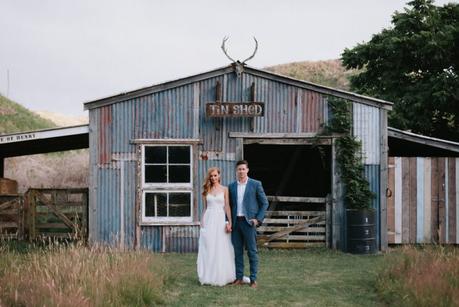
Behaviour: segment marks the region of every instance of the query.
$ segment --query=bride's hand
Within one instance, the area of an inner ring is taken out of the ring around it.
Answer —
[[[226,232],[228,233],[232,232],[232,228],[230,224],[226,224]]]

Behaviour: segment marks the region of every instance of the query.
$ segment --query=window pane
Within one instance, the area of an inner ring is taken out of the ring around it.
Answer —
[[[189,183],[190,181],[190,166],[186,165],[184,166],[180,165],[178,166],[174,165],[170,165],[169,168],[169,182],[174,183]]]
[[[190,163],[190,147],[188,146],[173,146],[169,147],[169,163]]]
[[[166,182],[167,180],[167,170],[165,165],[145,165],[145,182],[148,183],[159,183]]]
[[[169,216],[184,217],[191,216],[191,194],[189,193],[170,193],[169,196]]]
[[[146,193],[145,200],[145,216],[148,217],[155,217],[155,205],[156,203],[158,214],[158,216],[166,216],[167,214],[167,194],[165,193]]]
[[[145,163],[166,163],[166,156],[167,152],[165,146],[145,146]]]

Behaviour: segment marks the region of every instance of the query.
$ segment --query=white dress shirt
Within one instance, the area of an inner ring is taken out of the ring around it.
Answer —
[[[243,216],[245,215],[245,211],[243,205],[243,199],[246,188],[247,183],[248,181],[248,177],[245,182],[243,182],[237,181],[237,216]]]

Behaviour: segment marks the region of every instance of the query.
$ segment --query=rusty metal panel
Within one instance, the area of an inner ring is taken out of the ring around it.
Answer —
[[[379,127],[380,122],[379,117],[381,110],[375,107],[370,106],[357,103],[353,103],[353,133],[362,143],[362,154],[365,164],[380,164],[380,145],[381,133]]]
[[[110,106],[106,106],[99,109],[99,115],[97,131],[98,135],[98,163],[103,164],[110,162],[111,149],[112,135],[111,131],[112,115],[111,111],[112,107]]]
[[[318,132],[324,123],[324,116],[325,112],[324,110],[326,106],[325,99],[321,94],[314,92],[305,90],[301,90],[301,113],[302,123],[301,132]]]
[[[135,127],[135,107],[138,102],[137,99],[133,101],[127,101],[113,105],[113,122],[112,120],[113,133],[112,152],[117,153],[135,152],[135,146],[128,141],[134,139]]]
[[[199,102],[200,100],[199,113],[199,117],[200,121],[199,126],[200,134],[200,138],[203,142],[203,149],[207,151],[222,151],[223,121],[225,120],[222,118],[210,118],[206,117],[206,104],[209,102],[214,102],[216,99],[216,85],[218,80],[223,85],[223,76],[220,77],[212,78],[199,82],[200,86],[199,89],[200,93]],[[223,93],[222,99],[225,100],[225,93]]]

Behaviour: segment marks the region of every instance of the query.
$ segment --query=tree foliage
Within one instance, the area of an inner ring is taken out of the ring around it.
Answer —
[[[360,93],[394,102],[394,107],[389,117],[389,125],[402,129],[410,129],[414,132],[437,137],[459,141],[459,79],[458,75],[459,61],[459,4],[452,3],[441,6],[435,6],[432,0],[415,0],[408,3],[408,7],[402,12],[395,12],[392,18],[392,27],[375,34],[369,42],[360,44],[351,49],[345,49],[342,55],[343,64],[348,68],[362,69],[361,73],[351,77],[351,89]]]

